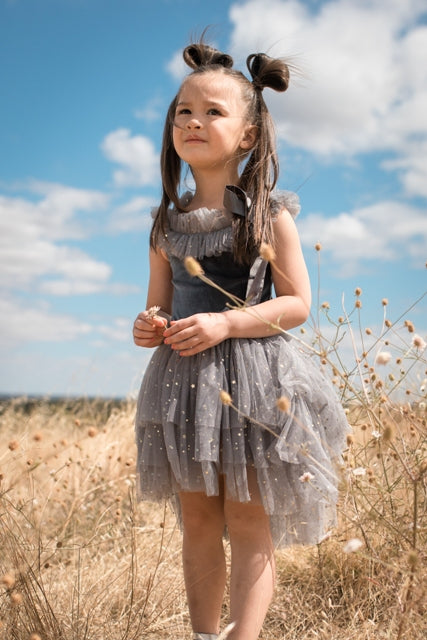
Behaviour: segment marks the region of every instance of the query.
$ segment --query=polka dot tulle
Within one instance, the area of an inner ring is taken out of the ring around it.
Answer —
[[[218,494],[220,474],[224,477],[228,498],[244,502],[249,501],[248,468],[255,468],[262,502],[270,518],[273,539],[278,547],[294,544],[311,544],[320,542],[335,523],[339,461],[349,426],[335,390],[314,359],[303,351],[296,340],[278,336],[256,339],[229,339],[210,349],[191,357],[182,357],[165,344],[157,348],[146,370],[139,395],[136,420],[136,438],[138,454],[139,494],[144,499],[156,501],[170,499],[179,513],[178,491],[203,491],[209,496]],[[205,226],[210,210],[203,210],[203,224],[206,231],[200,231],[198,209],[194,217],[194,224],[184,231],[174,231],[174,235],[215,234],[216,230]],[[187,316],[198,311],[199,290],[191,301],[191,277],[188,275]]]

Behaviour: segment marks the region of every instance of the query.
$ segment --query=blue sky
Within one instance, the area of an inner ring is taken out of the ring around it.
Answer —
[[[387,316],[395,320],[427,290],[427,116],[427,7],[424,0],[253,0],[236,2],[187,0],[0,0],[0,348],[1,354],[0,393],[64,395],[126,396],[136,391],[150,352],[133,346],[130,329],[137,313],[144,308],[148,278],[147,252],[150,212],[160,194],[158,159],[164,115],[184,73],[179,51],[209,24],[211,42],[232,54],[241,69],[248,54],[260,50],[289,58],[298,69],[287,94],[266,96],[277,126],[281,166],[280,188],[298,190],[303,207],[298,224],[316,298],[329,301],[334,318],[342,314],[341,301],[351,310],[357,285],[363,289],[363,323],[374,330],[382,324],[382,298],[388,298]],[[427,305],[425,299],[408,313],[419,334],[427,339]],[[322,243],[320,293],[317,292],[316,242]]]

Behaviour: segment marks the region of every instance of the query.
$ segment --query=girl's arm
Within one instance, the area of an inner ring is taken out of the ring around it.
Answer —
[[[164,332],[165,342],[184,355],[193,355],[228,338],[252,338],[263,337],[279,333],[280,329],[271,325],[276,325],[286,330],[293,328],[303,323],[309,315],[311,300],[310,283],[295,223],[288,211],[284,210],[278,217],[274,225],[275,235],[274,249],[276,257],[271,267],[276,298],[242,310],[232,310],[219,313],[200,313],[175,322]]]
[[[296,226],[294,221],[288,211],[284,210],[278,217],[274,224],[275,240],[273,248],[276,256],[271,265],[276,298],[248,308],[244,311],[234,310],[225,312],[228,325],[229,337],[262,337],[279,333],[279,330],[268,324],[278,325],[283,329],[288,330],[300,325],[305,322],[309,315],[311,303],[311,292],[309,278]]]
[[[148,347],[153,347],[157,346],[163,342],[163,334],[164,330],[167,325],[167,319],[159,315],[153,315],[148,309],[158,306],[166,314],[170,314],[171,310],[172,296],[172,280],[170,264],[168,260],[162,251],[150,249],[150,274],[147,298],[146,310],[138,314],[134,323],[133,332],[134,341],[137,346]]]

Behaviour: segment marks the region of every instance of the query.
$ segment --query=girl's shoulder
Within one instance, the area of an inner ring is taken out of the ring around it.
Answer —
[[[295,192],[284,190],[278,190],[271,193],[270,200],[270,205],[273,219],[276,219],[283,209],[287,209],[294,220],[297,217],[301,209],[299,197]]]

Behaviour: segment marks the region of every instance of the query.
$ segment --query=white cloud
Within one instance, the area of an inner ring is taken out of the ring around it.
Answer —
[[[295,56],[295,64],[301,67],[303,78],[297,77],[285,97],[266,90],[265,95],[276,123],[279,136],[292,145],[323,156],[340,154],[348,156],[375,151],[385,151],[394,153],[401,169],[403,182],[411,195],[426,195],[427,165],[418,163],[414,138],[424,145],[427,137],[427,120],[425,116],[427,105],[427,65],[420,63],[427,57],[427,26],[416,24],[417,18],[427,13],[424,0],[363,0],[359,2],[340,0],[326,2],[312,9],[298,0],[250,0],[231,7],[230,16],[234,26],[231,42],[232,53],[241,64],[252,51],[266,50],[270,55]]]
[[[9,347],[15,344],[38,341],[60,342],[72,340],[88,334],[92,331],[91,325],[65,314],[54,313],[45,305],[31,308],[8,298],[0,297],[0,344]]]
[[[128,343],[132,341],[132,328],[133,322],[128,318],[123,317],[119,317],[114,319],[113,323],[110,325],[103,325],[99,327],[99,333],[110,341],[111,339],[122,342]]]
[[[184,62],[182,54],[182,49],[176,51],[170,61],[166,67],[167,70],[176,81],[181,81],[185,74],[189,72],[189,68]]]
[[[150,185],[158,181],[159,175],[159,157],[152,142],[149,138],[140,135],[132,136],[130,130],[121,128],[109,133],[104,139],[101,145],[101,148],[107,158],[113,162],[123,166],[115,171],[113,175],[115,184],[120,187]]]
[[[422,268],[425,262],[425,248],[427,244],[427,217],[424,211],[399,202],[387,201],[357,209],[350,213],[344,212],[334,217],[327,217],[320,214],[311,214],[300,219],[298,224],[301,240],[304,245],[312,247],[319,241],[328,253],[333,261],[340,265],[337,275],[344,277],[360,273],[370,260],[387,262],[405,258],[412,262],[413,268]]]
[[[109,196],[98,191],[78,189],[59,184],[32,180],[25,184],[22,190],[34,195],[23,197],[9,197],[0,195],[0,229],[3,236],[5,231],[9,234],[10,241],[14,239],[10,234],[17,234],[16,240],[25,238],[32,239],[40,236],[49,241],[68,239],[80,239],[88,235],[88,230],[90,226],[88,214],[105,209],[109,201]],[[84,225],[77,216],[78,213],[85,213]]]
[[[157,121],[164,116],[164,104],[163,100],[159,97],[154,97],[146,103],[145,106],[135,110],[133,115],[138,119],[140,119],[148,123],[152,123]]]
[[[94,258],[70,243],[90,235],[91,223],[88,215],[107,206],[109,199],[107,195],[94,191],[81,190],[57,184],[45,183],[33,181],[27,185],[28,197],[0,196],[0,286],[4,291],[19,290],[47,293],[53,295],[65,295],[88,294],[107,291],[111,293],[128,293],[136,288],[111,283],[112,267],[108,264]]]
[[[112,213],[110,219],[109,227],[112,232],[128,232],[149,230],[152,224],[151,209],[158,204],[158,200],[149,197],[141,196],[137,196],[126,203],[117,207]]]
[[[406,192],[410,196],[419,196],[427,198],[427,169],[426,165],[427,151],[427,138],[419,140],[410,140],[403,145],[398,158],[384,161],[382,164],[383,168],[401,172],[401,179]],[[426,114],[427,112],[427,104],[426,106]]]
[[[113,350],[108,350],[105,343],[94,349],[71,353],[67,350],[58,354],[62,344],[57,343],[51,348],[45,343],[43,350],[37,349],[16,350],[11,359],[9,352],[5,350],[1,353],[2,360],[9,364],[0,368],[0,387],[3,393],[22,395],[38,395],[93,397],[135,397],[140,384],[141,378],[149,358],[152,354],[151,350],[138,349],[129,341],[127,345],[115,342]]]

